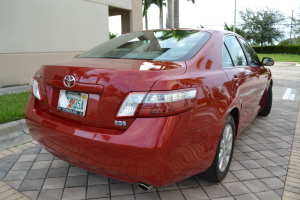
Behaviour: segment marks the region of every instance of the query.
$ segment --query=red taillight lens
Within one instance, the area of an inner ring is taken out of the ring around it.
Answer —
[[[196,89],[184,89],[186,90],[166,91],[158,91],[147,93],[149,94],[143,93],[130,93],[125,99],[117,115],[118,118],[123,117],[134,117],[132,116],[141,117],[148,117],[163,116],[167,116],[177,114],[189,110],[193,108],[196,95]]]
[[[31,77],[30,86],[30,90],[31,92],[37,99],[42,100],[42,97],[40,85],[38,81],[32,78]]]

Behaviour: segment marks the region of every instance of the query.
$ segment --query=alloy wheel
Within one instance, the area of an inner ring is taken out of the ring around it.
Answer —
[[[225,170],[228,165],[230,160],[233,143],[233,130],[231,124],[227,124],[222,134],[222,138],[220,142],[220,147],[218,163],[219,169],[222,173]]]

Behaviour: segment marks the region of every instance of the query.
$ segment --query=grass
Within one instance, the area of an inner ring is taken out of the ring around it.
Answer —
[[[257,54],[260,59],[262,59],[264,57],[268,57],[272,58],[276,61],[283,62],[300,62],[300,55],[298,54]]]
[[[25,118],[24,117],[24,112],[25,108],[30,92],[19,92],[21,93],[5,94],[0,96],[0,124],[21,119]]]

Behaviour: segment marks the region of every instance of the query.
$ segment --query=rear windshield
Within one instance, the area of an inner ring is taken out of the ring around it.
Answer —
[[[191,59],[202,47],[206,43],[210,37],[210,33],[198,31],[186,30],[165,30],[163,31],[153,31],[137,32],[125,34],[104,43],[82,54],[77,57],[86,58],[102,58],[125,59],[139,59],[143,60],[166,61],[185,61]]]

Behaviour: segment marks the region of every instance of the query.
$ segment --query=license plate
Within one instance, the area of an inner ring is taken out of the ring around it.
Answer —
[[[58,105],[57,109],[61,111],[77,115],[84,116],[85,116],[87,103],[88,99],[88,94],[84,93],[70,91],[64,90],[60,90],[59,100],[58,101]]]

